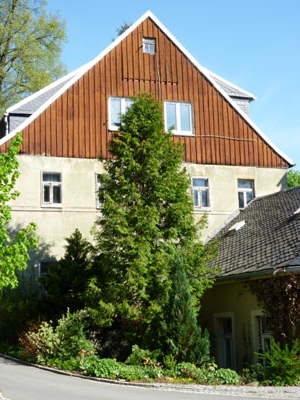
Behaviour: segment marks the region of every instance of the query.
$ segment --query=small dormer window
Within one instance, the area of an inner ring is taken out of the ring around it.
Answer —
[[[143,52],[149,54],[155,54],[156,50],[156,42],[155,38],[143,38]]]

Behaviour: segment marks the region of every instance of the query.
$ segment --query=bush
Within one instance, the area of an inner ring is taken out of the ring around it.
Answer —
[[[175,372],[178,377],[195,379],[198,373],[198,369],[199,370],[194,364],[187,362],[183,362],[178,364],[177,365],[175,368]]]
[[[264,366],[260,363],[256,363],[247,367],[242,370],[241,377],[244,383],[247,384],[254,382],[261,382],[266,381],[266,370]]]
[[[271,338],[271,347],[264,353],[257,353],[258,357],[266,362],[266,377],[275,385],[298,385],[300,381],[300,345],[298,339],[295,340],[292,345],[288,345],[287,343],[281,347],[279,343],[275,342],[275,340]]]
[[[138,366],[143,365],[150,365],[154,367],[159,365],[158,360],[157,362],[159,355],[160,357],[160,351],[158,350],[151,351],[147,349],[140,349],[138,345],[133,345],[131,354],[128,357],[125,362],[125,364],[130,365],[134,365]]]
[[[54,329],[52,322],[43,322],[39,324],[32,324],[27,332],[22,333],[19,340],[22,350],[22,356],[29,361],[47,365],[51,359],[59,359],[63,361],[78,357],[83,357],[93,353],[94,347],[90,340],[87,339],[85,333],[86,324],[85,319],[86,316],[84,311],[78,311],[72,314],[68,310],[67,314],[58,321],[58,325]]]
[[[238,385],[240,382],[240,378],[236,371],[234,371],[230,369],[220,368],[215,371],[214,374],[215,383],[217,384],[221,384]]]
[[[31,362],[36,362],[42,364],[46,364],[47,360],[51,358],[56,358],[58,354],[58,350],[60,342],[57,334],[54,330],[52,325],[46,322],[39,323],[32,323],[28,331],[21,334],[19,341],[22,349],[21,354],[25,359]]]

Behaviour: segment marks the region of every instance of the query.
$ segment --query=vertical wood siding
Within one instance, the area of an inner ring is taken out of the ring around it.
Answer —
[[[88,158],[109,157],[107,145],[111,138],[111,133],[108,129],[108,96],[131,96],[143,91],[151,92],[159,100],[174,100],[191,102],[193,106],[193,117],[195,133],[194,137],[184,136],[174,138],[185,144],[184,162],[204,164],[236,165],[270,167],[288,167],[287,162],[271,148],[236,111],[228,102],[156,25],[149,17],[136,29],[89,70],[71,87],[67,90],[27,127],[22,131],[24,142],[22,150],[25,154],[42,154],[50,156]],[[142,41],[143,37],[155,38],[157,55],[143,54]],[[1,150],[5,150],[5,144]]]

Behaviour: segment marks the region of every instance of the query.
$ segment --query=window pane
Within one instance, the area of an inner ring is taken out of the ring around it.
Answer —
[[[43,202],[45,203],[49,203],[50,201],[50,186],[46,185],[44,185],[44,191]]]
[[[244,200],[244,192],[239,192],[238,194],[239,208],[243,208],[245,207]]]
[[[190,105],[188,104],[181,104],[180,107],[180,116],[181,130],[186,131],[191,131],[190,118]]]
[[[209,203],[208,190],[202,190],[201,192],[202,202],[201,206],[204,207],[209,207]]]
[[[198,190],[194,190],[193,193],[194,206],[198,207],[200,205],[199,202],[199,192]]]
[[[43,173],[43,181],[46,182],[58,182],[62,181],[60,179],[60,174],[58,173]]]
[[[238,180],[238,188],[245,189],[253,189],[253,181],[251,180]]]
[[[167,129],[169,129],[173,128],[173,129],[177,130],[176,117],[176,104],[174,103],[167,103],[166,106],[166,113]]]
[[[193,181],[192,185],[198,187],[208,187],[208,179],[202,178],[193,178]]]
[[[119,124],[120,124],[121,105],[121,99],[110,99],[110,125],[115,126]]]
[[[253,192],[246,192],[246,197],[247,205],[253,198]]]
[[[59,186],[53,186],[53,203],[60,204],[61,202],[61,187]]]
[[[133,103],[134,102],[130,99],[124,99],[125,104],[125,108],[124,112],[125,112],[129,109],[127,108],[130,108]]]

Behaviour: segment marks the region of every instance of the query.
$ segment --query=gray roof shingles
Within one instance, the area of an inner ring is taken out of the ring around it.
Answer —
[[[293,214],[300,206],[300,186],[291,189],[282,191],[269,195],[255,199],[230,222],[215,235],[212,240],[218,240],[218,254],[216,259],[213,264],[220,266],[220,272],[218,278],[229,279],[235,277],[241,278],[249,274],[253,276],[273,273],[279,268],[300,267],[300,214]],[[236,231],[230,229],[235,223],[240,221],[245,221],[245,225]]]

